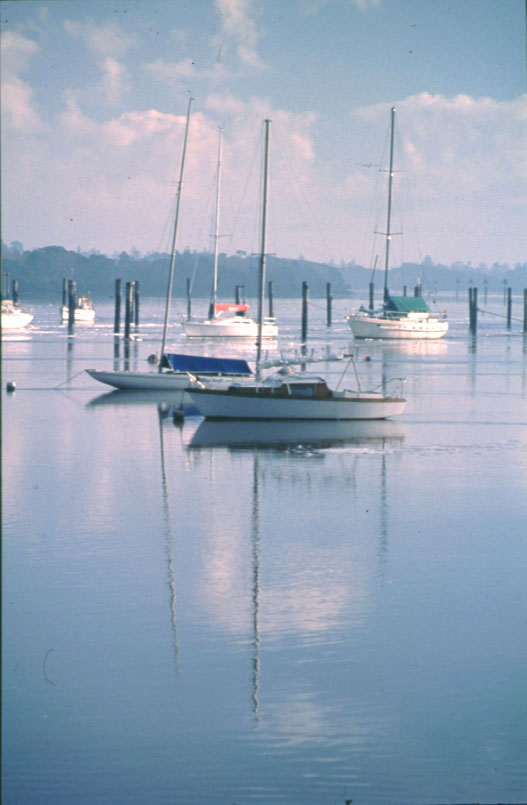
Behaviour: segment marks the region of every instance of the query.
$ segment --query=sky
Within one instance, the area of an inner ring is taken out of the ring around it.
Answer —
[[[2,241],[22,243],[27,250],[52,245],[111,255],[123,251],[145,253],[170,250],[187,108],[192,97],[188,143],[181,194],[177,249],[213,249],[219,136],[222,129],[221,186],[218,231],[220,252],[259,252],[264,119],[269,123],[270,174],[267,252],[284,257],[369,266],[383,258],[386,226],[390,109],[395,107],[395,121],[391,265],[430,258],[434,263],[515,264],[527,262],[527,77],[525,0],[127,0],[3,0],[1,10]]]

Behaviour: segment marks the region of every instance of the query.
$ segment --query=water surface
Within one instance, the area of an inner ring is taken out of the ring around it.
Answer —
[[[356,347],[359,373],[366,388],[394,376],[406,376],[407,413],[393,422],[309,425],[207,423],[196,415],[174,422],[170,399],[143,399],[112,393],[85,374],[86,367],[111,368],[125,359],[124,344],[113,345],[111,301],[97,306],[97,322],[69,337],[53,306],[36,305],[33,325],[26,333],[4,337],[2,397],[3,555],[3,796],[5,803],[249,803],[441,803],[527,801],[526,745],[527,357],[525,338],[498,318],[481,322],[477,343],[468,337],[465,305],[448,298],[451,330],[447,338],[432,344],[362,344]],[[334,326],[327,330],[323,300],[310,307],[310,347],[338,352],[350,348],[350,334],[343,318],[349,304],[335,301]],[[149,355],[159,350],[161,303],[145,299],[140,330],[127,355],[130,366],[144,369]],[[281,328],[280,347],[298,348],[301,302],[274,301]],[[172,347],[199,353],[207,344],[186,344],[179,325],[170,334]],[[215,345],[216,353],[246,357],[253,345]],[[336,382],[340,366],[328,363],[320,368]],[[7,380],[17,382],[15,394],[5,392]]]

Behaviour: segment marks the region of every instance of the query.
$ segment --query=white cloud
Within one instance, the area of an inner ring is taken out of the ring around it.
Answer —
[[[333,4],[335,0],[300,0],[301,8],[306,15],[315,15],[322,9],[329,5]],[[380,6],[381,0],[348,0],[350,4],[354,6],[361,12],[367,12],[372,9],[376,8]]]
[[[515,256],[510,262],[518,261],[527,251],[525,228],[520,221],[527,215],[525,142],[527,137],[526,113],[527,95],[507,102],[486,97],[476,98],[463,94],[452,97],[422,93],[396,103],[396,159],[400,160],[395,166],[402,171],[395,176],[395,189],[410,186],[417,221],[426,252],[452,262],[458,259],[487,262],[489,252],[498,260],[505,258],[506,244],[512,231],[516,232]],[[384,103],[354,110],[354,139],[363,141],[376,130],[383,135],[389,122],[389,106]],[[352,188],[358,206],[366,204],[367,186],[362,170],[355,168],[348,174],[348,187]],[[362,151],[360,162],[367,155]],[[399,244],[394,237],[395,250]],[[504,204],[510,213],[504,213]]]
[[[27,69],[31,60],[40,50],[39,46],[33,41],[13,31],[2,33],[0,42],[1,62],[1,78],[2,122],[4,127],[11,127],[19,132],[30,132],[43,129],[43,125],[34,104],[34,92],[30,85],[20,77],[19,73],[24,73]]]
[[[242,66],[259,69],[263,67],[263,63],[257,51],[257,46],[259,35],[255,21],[251,15],[255,13],[251,0],[215,0],[216,7],[220,16],[221,26],[220,33],[213,38],[213,45],[228,52],[233,50]]]
[[[130,87],[130,83],[127,71],[124,66],[113,58],[108,56],[105,59],[102,65],[103,76],[102,80],[102,84],[108,103],[115,104],[119,102],[122,96]]]
[[[377,171],[354,163],[378,162],[389,121],[389,104],[379,104],[354,110],[345,166],[317,143],[318,116],[311,112],[295,114],[259,96],[246,100],[231,92],[209,94],[200,108],[196,101],[192,115],[183,198],[179,248],[209,246],[210,222],[206,206],[214,182],[218,124],[225,126],[223,172],[222,233],[234,234],[221,242],[225,251],[257,251],[261,148],[258,141],[263,119],[271,119],[271,170],[269,250],[281,256],[354,260],[368,264],[374,229],[369,215]],[[4,219],[6,238],[34,245],[57,243],[69,247],[96,248],[109,253],[136,245],[143,252],[165,247],[163,229],[174,197],[185,124],[185,106],[177,116],[156,109],[132,110],[99,122],[85,114],[75,94],[67,92],[64,111],[46,136],[10,145],[9,166],[6,160]],[[421,259],[426,254],[447,263],[457,260],[518,262],[527,251],[525,228],[525,169],[526,97],[506,102],[460,95],[451,98],[423,93],[398,102],[396,154],[403,171],[395,176],[396,195],[408,175],[423,254],[409,246],[408,220],[403,223],[408,235],[392,240],[393,265],[404,259]],[[27,216],[27,199],[32,201],[30,229]]]
[[[117,23],[108,23],[104,25],[98,26],[91,22],[82,23],[66,19],[63,24],[65,31],[73,37],[80,39],[90,51],[102,58],[109,56],[115,58],[121,58],[134,45],[136,40],[135,36],[126,32]]]

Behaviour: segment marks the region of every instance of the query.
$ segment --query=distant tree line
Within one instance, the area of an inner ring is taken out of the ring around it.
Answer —
[[[62,295],[62,278],[75,279],[79,295],[90,295],[97,299],[113,297],[116,278],[139,281],[142,295],[146,297],[165,296],[170,259],[168,254],[154,253],[142,256],[135,252],[123,252],[111,257],[95,252],[69,251],[57,245],[28,251],[17,241],[8,246],[2,242],[2,271],[18,281],[21,295],[27,299],[43,299],[56,301]],[[459,262],[449,266],[437,265],[428,257],[420,264],[407,263],[390,271],[390,290],[400,294],[405,285],[410,295],[419,280],[424,291],[433,293],[442,290],[464,290],[470,285],[482,287],[485,281],[490,292],[500,290],[507,284],[516,293],[527,286],[527,263],[519,264],[513,268],[502,264],[474,267]],[[310,297],[325,297],[326,283],[331,283],[332,296],[339,298],[363,296],[372,278],[371,270],[353,263],[342,263],[338,266],[314,262],[300,258],[296,260],[267,257],[267,281],[273,281],[275,297],[298,298],[301,294],[301,285],[304,280],[309,284]],[[239,252],[234,255],[220,254],[218,298],[233,301],[236,285],[244,286],[246,298],[255,298],[258,293],[259,258]],[[186,297],[187,277],[191,281],[192,295],[197,298],[208,298],[211,291],[213,259],[210,253],[186,250],[177,254],[174,287],[174,296]],[[377,271],[372,279],[379,290],[383,283],[382,271]]]

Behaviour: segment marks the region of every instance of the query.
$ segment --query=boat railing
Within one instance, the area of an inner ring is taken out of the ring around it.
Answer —
[[[404,384],[407,382],[407,378],[403,377],[392,377],[387,379],[384,379],[371,389],[370,390],[371,393],[376,393],[385,392],[388,386],[392,386],[397,387],[397,391],[395,393],[400,396],[402,395],[403,389]]]

